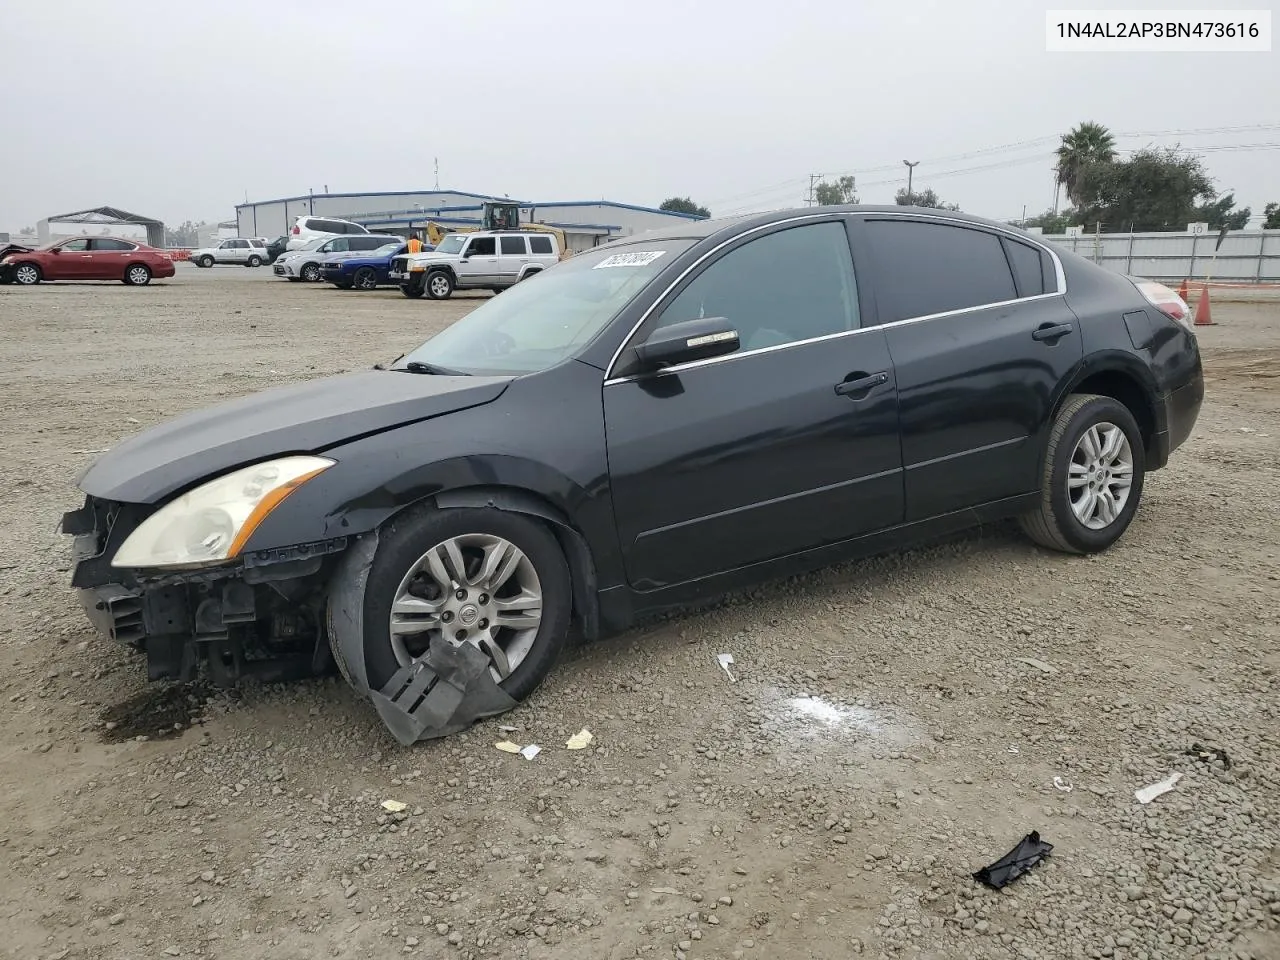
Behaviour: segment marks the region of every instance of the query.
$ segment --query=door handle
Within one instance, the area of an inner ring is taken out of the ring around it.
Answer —
[[[1073,331],[1073,325],[1069,323],[1064,323],[1060,324],[1045,324],[1033,331],[1032,336],[1034,340],[1044,342],[1050,342],[1055,341],[1068,334]]]
[[[835,385],[834,390],[837,395],[848,396],[854,394],[861,393],[888,382],[889,377],[887,373],[881,372],[874,374],[845,380]]]

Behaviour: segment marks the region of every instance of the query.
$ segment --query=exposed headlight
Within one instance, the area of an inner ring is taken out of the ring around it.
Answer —
[[[15,261],[14,255],[9,255],[0,260],[0,264],[7,264]]]
[[[112,567],[141,568],[202,566],[217,563],[236,557],[255,529],[293,490],[334,464],[333,460],[312,456],[292,456],[265,462],[237,470],[201,485],[166,505],[146,520],[129,536],[111,561]]]

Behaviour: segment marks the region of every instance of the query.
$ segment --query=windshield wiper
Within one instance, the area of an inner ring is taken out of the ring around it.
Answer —
[[[420,361],[409,361],[402,369],[410,373],[452,376],[465,376],[469,375],[464,372]]]

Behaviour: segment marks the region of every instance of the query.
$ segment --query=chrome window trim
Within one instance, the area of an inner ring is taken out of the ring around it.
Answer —
[[[606,368],[605,386],[694,369],[739,358],[848,336],[868,331],[912,324],[951,316],[1065,295],[1067,291],[1065,273],[1060,257],[1050,244],[999,227],[941,215],[901,212],[844,212],[801,215],[754,227],[721,242],[693,262],[667,286],[644,312],[624,338],[612,356]],[[833,217],[870,219],[892,218],[935,221],[1002,234],[1047,252],[1055,265],[1056,291],[914,317],[840,332],[672,366],[644,374],[614,377],[612,373],[623,350],[650,316],[662,305],[673,289],[706,261],[725,247],[746,236],[781,225]]]
[[[644,312],[623,340],[611,358],[603,385],[607,386],[676,373],[736,359],[850,336],[871,331],[912,324],[968,313],[1066,295],[1065,272],[1059,257],[1049,244],[999,228],[946,216],[890,212],[876,213],[841,213],[834,216],[873,218],[895,218],[919,220],[933,220],[996,232],[1039,248],[1048,253],[1054,263],[1058,290],[1052,292],[913,317],[856,329],[675,365],[643,374],[614,377],[612,372],[621,353],[650,315],[662,305],[672,290],[703,263],[722,249],[740,238],[778,225],[825,218],[834,214],[811,214],[785,219],[753,228],[724,241],[705,253],[673,280]]]

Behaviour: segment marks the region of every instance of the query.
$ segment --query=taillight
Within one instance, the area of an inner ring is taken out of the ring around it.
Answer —
[[[1190,307],[1174,290],[1157,282],[1143,279],[1131,278],[1137,288],[1151,304],[1190,332],[1194,333],[1194,321]]]
[[[300,235],[300,228],[296,224],[292,229],[292,235]]]

